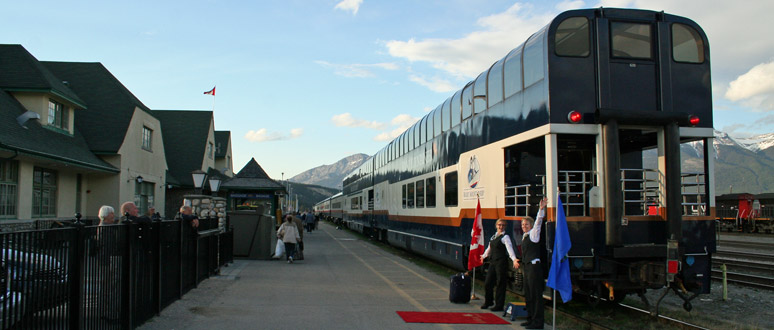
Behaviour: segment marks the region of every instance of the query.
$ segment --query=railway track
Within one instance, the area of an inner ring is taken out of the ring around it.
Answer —
[[[728,282],[750,287],[753,287],[770,290],[774,290],[774,277],[732,272],[727,271],[726,274]],[[723,277],[723,271],[716,269],[712,269],[712,279],[720,281]]]

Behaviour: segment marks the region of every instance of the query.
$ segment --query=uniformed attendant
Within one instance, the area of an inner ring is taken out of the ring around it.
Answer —
[[[543,329],[544,325],[544,308],[542,295],[544,288],[544,283],[543,270],[540,257],[540,243],[542,223],[545,216],[545,208],[547,204],[547,200],[545,198],[540,201],[540,208],[537,216],[534,222],[529,218],[522,220],[522,226],[523,234],[521,247],[522,253],[522,257],[520,261],[517,260],[514,266],[516,269],[523,265],[524,281],[525,284],[524,289],[527,313],[528,313],[527,322],[520,324],[527,329]]]
[[[517,258],[514,252],[511,239],[505,232],[506,226],[506,221],[500,218],[496,223],[497,232],[490,238],[489,244],[482,257],[482,259],[489,257],[489,267],[487,271],[485,282],[485,300],[480,309],[486,309],[493,305],[492,311],[502,311],[504,307],[506,285],[507,283],[507,273],[509,266],[509,258],[515,268],[517,263]],[[496,295],[492,295],[496,284],[497,288]]]

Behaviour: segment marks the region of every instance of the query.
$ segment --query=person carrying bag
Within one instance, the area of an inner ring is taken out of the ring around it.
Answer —
[[[277,233],[278,237],[284,244],[286,255],[286,259],[288,263],[293,263],[293,259],[295,254],[296,244],[301,242],[301,237],[298,230],[297,226],[293,223],[293,219],[291,216],[287,216],[284,223],[280,227]]]

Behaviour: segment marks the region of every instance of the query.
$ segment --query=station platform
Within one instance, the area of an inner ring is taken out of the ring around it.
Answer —
[[[449,278],[433,273],[366,241],[360,236],[345,230],[339,230],[325,222],[320,221],[318,230],[304,235],[305,245],[304,260],[289,264],[282,260],[238,260],[221,270],[221,274],[204,281],[180,299],[163,310],[160,314],[139,327],[140,329],[378,329],[522,329],[523,317],[511,322],[509,317],[502,317],[502,313],[479,309],[482,299],[465,304],[449,303]],[[478,313],[491,313],[509,324],[485,324],[406,323],[396,311]]]

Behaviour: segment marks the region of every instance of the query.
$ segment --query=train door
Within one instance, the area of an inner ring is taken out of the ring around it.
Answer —
[[[657,71],[654,43],[655,37],[655,26],[650,23],[617,20],[613,17],[602,17],[597,19],[597,41],[599,45],[598,78],[598,88],[600,92],[599,107],[620,110],[658,110]]]

